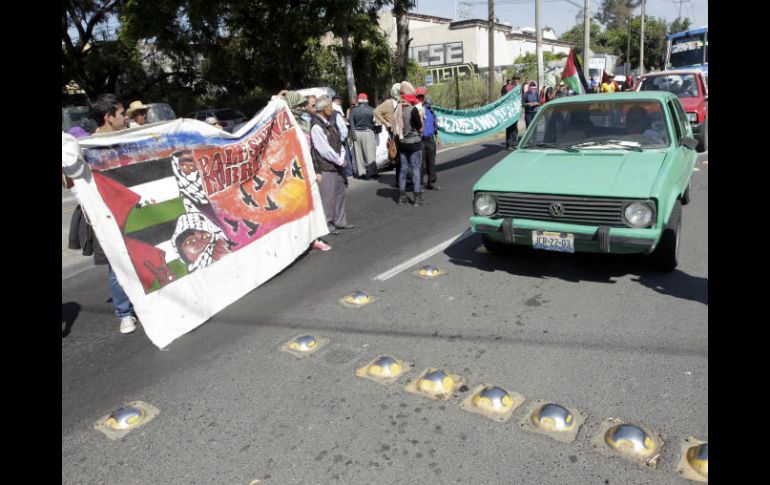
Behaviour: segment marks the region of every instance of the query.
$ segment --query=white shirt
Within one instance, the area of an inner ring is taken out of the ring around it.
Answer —
[[[322,158],[331,163],[341,166],[344,164],[344,159],[340,160],[343,156],[342,148],[339,153],[336,153],[329,144],[323,129],[318,125],[314,125],[311,130],[311,135],[312,145]]]

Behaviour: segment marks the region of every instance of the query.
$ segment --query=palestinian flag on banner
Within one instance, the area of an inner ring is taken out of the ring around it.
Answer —
[[[571,47],[565,68],[562,74],[562,81],[574,92],[578,94],[585,94],[589,92],[588,86],[576,54],[574,48]]]

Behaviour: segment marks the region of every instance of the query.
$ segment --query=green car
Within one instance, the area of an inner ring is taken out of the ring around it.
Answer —
[[[550,101],[541,108],[524,135],[517,150],[489,170],[473,187],[473,204],[472,231],[481,234],[485,248],[496,253],[515,245],[522,245],[550,251],[632,254],[649,254],[656,267],[669,271],[677,267],[682,214],[681,207],[689,202],[691,178],[697,157],[695,140],[687,117],[677,97],[669,92],[639,92],[573,96]]]

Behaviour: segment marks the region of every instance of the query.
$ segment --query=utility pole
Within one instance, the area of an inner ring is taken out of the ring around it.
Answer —
[[[639,45],[639,74],[640,76],[644,74],[644,0],[642,0],[642,37],[641,42]]]
[[[590,19],[588,13],[588,0],[584,0],[584,38],[583,61],[583,66],[584,76],[587,80],[589,76],[590,43]]]
[[[495,74],[494,65],[495,67],[494,44],[494,0],[488,0],[488,12],[489,16],[488,23],[488,74],[487,73],[488,81],[488,103],[493,103],[495,92],[494,88]]]
[[[536,48],[538,89],[543,87],[544,73],[542,41],[541,18],[541,0],[536,0],[535,4],[536,10],[535,14],[536,32]]]
[[[630,73],[630,66],[631,68],[630,59],[630,50],[631,34],[631,30],[630,26],[631,14],[627,19],[627,29],[628,31],[627,36],[627,40],[626,63],[626,75],[628,76]]]

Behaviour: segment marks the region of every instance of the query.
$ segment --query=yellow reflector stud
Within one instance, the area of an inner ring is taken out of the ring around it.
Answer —
[[[357,306],[362,306],[372,302],[373,301],[373,297],[367,293],[362,291],[356,291],[352,293],[343,297],[342,301],[348,305]]]
[[[621,453],[630,455],[641,458],[647,457],[656,452],[656,446],[654,442],[644,430],[637,426],[630,424],[620,424],[609,429],[605,436],[606,443],[612,448]]]
[[[541,407],[532,414],[532,421],[535,426],[544,431],[553,432],[564,432],[571,431],[575,425],[575,420],[570,411],[564,407],[557,404],[550,403]]]
[[[402,367],[398,360],[389,356],[382,356],[372,364],[368,366],[367,372],[370,376],[379,377],[397,377],[402,371]]]
[[[132,429],[142,423],[146,414],[144,410],[133,406],[127,406],[118,409],[111,414],[109,418],[105,421],[105,425],[114,430],[121,431]]]
[[[432,265],[426,265],[417,271],[418,276],[429,278],[437,276],[444,274],[444,272],[437,267]]]
[[[698,474],[705,478],[708,478],[708,442],[689,448],[686,455],[687,462]]]
[[[451,392],[455,384],[454,379],[442,370],[433,370],[418,380],[417,385],[420,391],[430,394],[435,394],[445,392]]]
[[[318,342],[315,336],[309,335],[304,335],[296,338],[288,344],[289,349],[301,352],[307,352],[313,350],[318,346]]]
[[[508,392],[496,386],[487,386],[474,396],[473,401],[475,406],[484,410],[485,411],[495,413],[505,413],[513,406],[513,400]]]

